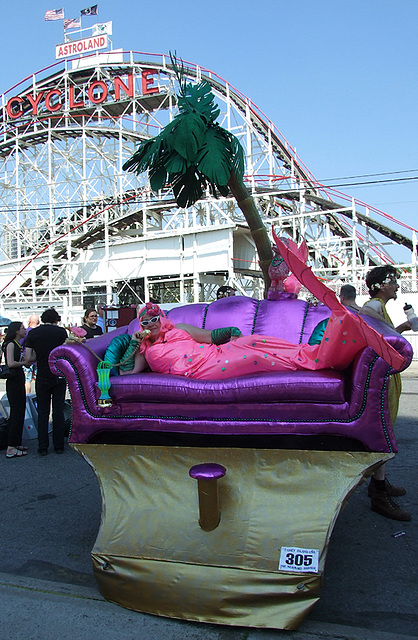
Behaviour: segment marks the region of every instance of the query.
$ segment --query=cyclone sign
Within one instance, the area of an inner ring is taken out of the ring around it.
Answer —
[[[132,99],[135,95],[134,78],[133,74],[129,73],[123,79],[116,75],[112,81],[96,80],[89,83],[84,87],[85,93],[80,93],[80,89],[71,84],[68,85],[67,95],[64,88],[54,87],[44,90],[28,92],[21,95],[10,98],[6,104],[6,111],[8,118],[17,119],[24,115],[25,106],[30,110],[33,116],[38,116],[43,107],[49,112],[61,111],[66,103],[70,110],[85,107],[88,102],[95,105],[105,102],[109,96],[116,102],[121,100],[125,96]],[[155,84],[158,73],[157,69],[141,69],[142,92],[144,96],[160,92],[159,86]]]

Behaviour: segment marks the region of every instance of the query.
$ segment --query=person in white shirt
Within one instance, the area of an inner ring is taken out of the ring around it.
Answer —
[[[390,300],[396,300],[398,287],[396,270],[391,264],[374,268],[366,275],[366,284],[369,290],[370,298],[362,307],[359,313],[380,319],[400,333],[410,329],[411,324],[407,321],[395,327],[386,310],[386,303]],[[411,520],[411,515],[396,503],[392,498],[405,495],[406,491],[403,487],[397,487],[390,484],[386,477],[385,465],[382,465],[372,476],[368,489],[368,493],[371,498],[371,509],[384,516],[395,520],[406,521]],[[390,376],[388,396],[390,416],[393,426],[397,416],[401,391],[401,377],[398,373]]]
[[[104,312],[103,310],[106,304],[100,303],[97,306],[97,311],[98,315],[96,324],[101,328],[104,333]]]

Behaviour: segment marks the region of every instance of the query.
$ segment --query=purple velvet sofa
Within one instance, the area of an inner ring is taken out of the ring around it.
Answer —
[[[389,415],[387,395],[389,378],[394,371],[370,348],[363,349],[349,368],[341,372],[326,370],[314,372],[302,371],[255,374],[221,381],[204,381],[148,372],[133,375],[111,377],[110,395],[114,404],[110,407],[98,406],[99,393],[96,368],[112,338],[119,333],[132,333],[139,328],[137,318],[127,326],[86,342],[89,348],[82,344],[65,344],[53,350],[50,357],[50,366],[54,374],[67,378],[73,406],[71,443],[121,444],[155,444],[197,446],[253,446],[265,448],[352,450],[394,453],[397,448]],[[213,302],[188,305],[172,309],[168,314],[174,323],[185,322],[211,330],[232,324],[239,327],[244,335],[256,333],[281,337],[297,343],[307,342],[315,326],[330,313],[327,307],[310,305],[302,300],[290,299],[271,301],[237,296]],[[402,336],[377,320],[366,318],[405,358],[405,369],[412,359],[412,347]]]

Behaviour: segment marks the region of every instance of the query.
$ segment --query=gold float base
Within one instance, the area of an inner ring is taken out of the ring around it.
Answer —
[[[329,539],[338,515],[346,499],[356,486],[378,466],[393,456],[389,454],[348,452],[137,446],[82,444],[72,446],[93,468],[98,478],[102,495],[102,522],[92,554],[95,575],[101,592],[106,599],[133,610],[181,619],[238,626],[296,629],[319,597]],[[218,481],[221,518],[218,528],[208,532],[200,529],[197,482],[188,476],[191,466],[208,462],[219,463],[227,469],[225,477]],[[318,572],[284,572],[278,570],[281,547],[295,547],[320,550]]]

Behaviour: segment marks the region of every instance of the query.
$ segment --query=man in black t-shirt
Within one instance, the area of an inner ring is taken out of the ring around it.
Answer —
[[[56,377],[50,370],[48,360],[50,352],[56,347],[64,343],[67,337],[67,331],[57,325],[61,318],[55,309],[47,309],[41,316],[42,325],[31,330],[28,335],[26,341],[25,362],[30,363],[37,361],[37,375],[35,385],[38,413],[38,453],[43,456],[48,453],[49,441],[48,428],[49,416],[52,402],[52,419],[53,427],[52,434],[55,453],[64,453],[64,435],[65,427],[64,408],[66,388],[66,382],[64,378]]]

